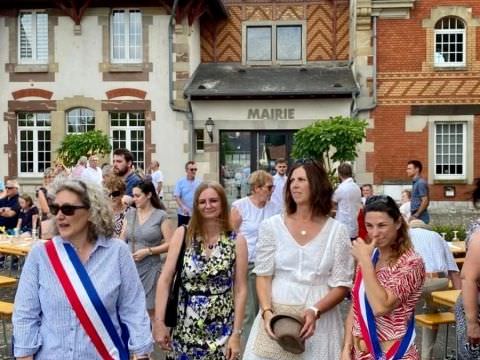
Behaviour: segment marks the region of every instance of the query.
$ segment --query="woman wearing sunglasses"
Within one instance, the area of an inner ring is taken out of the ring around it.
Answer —
[[[260,227],[256,249],[255,268],[257,292],[261,311],[257,315],[247,343],[244,359],[253,360],[273,360],[296,359],[302,360],[331,359],[338,359],[340,355],[343,324],[338,304],[344,299],[352,283],[353,273],[353,258],[350,253],[351,245],[347,229],[344,225],[329,216],[332,206],[333,190],[323,167],[313,162],[296,164],[288,174],[285,191],[285,212],[265,220]],[[302,354],[295,356],[282,348],[276,341],[277,339],[270,326],[270,321],[275,314],[286,313],[303,318],[304,323],[299,334],[302,345],[305,349]]]
[[[52,189],[56,197],[50,207],[50,212],[54,217],[54,227],[56,235],[50,242],[35,244],[27,258],[21,276],[15,299],[15,308],[13,316],[14,356],[18,359],[92,359],[105,358],[109,354],[121,354],[117,358],[128,358],[131,351],[138,359],[147,359],[153,348],[148,315],[146,311],[144,291],[135,269],[135,265],[125,243],[113,238],[113,216],[105,195],[100,188],[90,186],[79,180],[63,180]],[[130,338],[125,337],[127,329]]]
[[[113,176],[108,176],[105,182],[105,187],[107,190],[111,203],[113,212],[114,228],[114,235],[118,238],[121,234],[124,220],[128,207],[123,201],[122,203],[122,198],[126,191],[126,187],[125,183],[122,178],[112,175]]]
[[[162,268],[165,258],[164,254],[168,251],[169,245],[169,241],[173,233],[173,227],[165,211],[165,208],[159,199],[154,186],[151,181],[142,181],[132,189],[135,208],[130,208],[124,221],[124,229],[120,238],[127,240],[134,260],[136,264],[138,273],[145,290],[147,307],[150,317],[153,319],[156,284]]]
[[[258,230],[261,222],[266,219],[280,212],[282,204],[277,204],[271,201],[274,188],[272,175],[263,170],[257,170],[251,174],[248,180],[250,186],[251,194],[233,202],[231,212],[231,221],[235,231],[243,235],[247,241],[248,249],[248,295],[246,309],[243,335],[245,340],[248,338],[253,322],[259,310],[258,302],[256,293],[255,276],[253,272],[255,257],[255,249],[258,237]]]
[[[381,195],[368,197],[365,207],[365,222],[370,244],[359,238],[353,242],[352,253],[358,264],[355,282],[352,293],[352,307],[346,320],[344,345],[341,360],[353,359],[357,360],[392,359],[412,360],[420,358],[414,342],[414,315],[415,307],[420,298],[425,277],[425,268],[421,257],[415,253],[408,231],[408,227],[395,201],[390,196]]]

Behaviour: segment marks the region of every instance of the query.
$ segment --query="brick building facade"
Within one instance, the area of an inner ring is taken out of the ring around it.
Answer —
[[[432,204],[444,206],[444,201],[457,202],[468,200],[474,179],[480,176],[480,158],[475,152],[480,140],[480,82],[479,78],[480,52],[480,2],[472,0],[460,3],[429,0],[416,1],[406,0],[392,1],[388,10],[382,1],[359,0],[357,6],[357,39],[370,40],[357,42],[355,61],[363,79],[361,97],[368,111],[360,111],[360,116],[368,117],[371,125],[367,132],[367,140],[364,146],[365,164],[364,180],[372,182],[380,189],[398,196],[401,189],[411,184],[405,173],[407,160],[418,159],[424,164],[423,176],[429,180]]]

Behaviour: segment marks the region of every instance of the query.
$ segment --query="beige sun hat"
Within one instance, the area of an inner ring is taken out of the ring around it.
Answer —
[[[432,227],[428,224],[419,219],[414,219],[409,222],[409,227],[413,229],[414,228],[420,228],[428,230],[432,230]]]
[[[305,350],[305,345],[304,341],[300,336],[300,332],[304,324],[304,318],[290,314],[284,314],[280,313],[273,316],[270,320],[270,327],[277,338],[278,338],[277,343],[286,351],[295,354],[302,354]]]

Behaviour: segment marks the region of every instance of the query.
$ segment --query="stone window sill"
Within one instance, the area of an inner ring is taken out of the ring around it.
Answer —
[[[111,72],[115,73],[120,72],[143,72],[145,68],[145,64],[141,63],[142,64],[106,64],[105,69],[107,72]]]
[[[16,64],[14,67],[14,72],[17,73],[48,73],[50,69],[49,68],[49,64]]]
[[[434,71],[460,71],[468,71],[468,67],[464,66],[435,66],[433,67]]]
[[[468,184],[468,183],[467,179],[450,179],[452,180],[446,179],[434,179],[433,184],[438,185],[454,185],[459,184],[457,185],[464,184]]]

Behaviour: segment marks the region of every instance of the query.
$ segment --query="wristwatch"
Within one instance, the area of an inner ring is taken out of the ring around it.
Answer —
[[[321,312],[318,308],[314,306],[310,306],[309,308],[308,306],[308,309],[313,311],[316,319],[319,319],[321,314]]]

